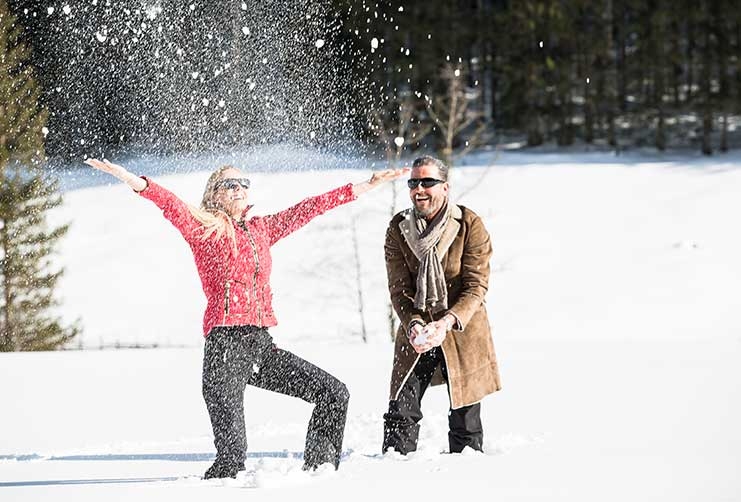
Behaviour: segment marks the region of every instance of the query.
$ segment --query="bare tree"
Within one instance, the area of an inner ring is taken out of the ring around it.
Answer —
[[[361,277],[360,254],[360,247],[357,234],[357,217],[354,217],[351,224],[352,238],[356,277],[356,287],[358,298],[358,310],[361,326],[361,336],[364,343],[368,343],[365,317],[363,291]]]
[[[446,89],[445,94],[431,97],[425,96],[426,109],[435,124],[443,142],[441,153],[444,162],[452,167],[454,159],[464,155],[480,143],[481,137],[485,129],[484,114],[471,106],[477,99],[480,89],[465,86],[466,75],[462,66],[446,65],[442,71],[442,80],[445,84]],[[454,147],[465,131],[475,125],[475,128],[465,141],[465,147],[454,154]]]

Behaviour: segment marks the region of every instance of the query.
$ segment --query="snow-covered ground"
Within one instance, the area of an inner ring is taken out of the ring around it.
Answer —
[[[478,497],[495,500],[596,500],[741,501],[741,392],[739,362],[741,358],[741,157],[693,158],[624,158],[602,154],[535,155],[503,153],[490,168],[491,156],[472,157],[453,173],[453,196],[482,215],[493,237],[495,252],[488,302],[505,389],[484,401],[485,454],[445,455],[447,397],[443,388],[432,388],[425,399],[420,451],[407,457],[379,454],[392,351],[387,328],[383,237],[390,210],[390,185],[321,217],[275,246],[273,282],[279,326],[271,331],[277,343],[322,366],[346,382],[351,392],[345,458],[338,472],[303,473],[299,457],[310,409],[305,403],[251,388],[245,395],[250,455],[247,473],[232,481],[199,481],[213,454],[209,422],[200,393],[202,295],[188,248],[153,206],[120,185],[70,191],[53,220],[73,222],[59,259],[68,268],[60,288],[67,320],[81,319],[85,331],[80,343],[91,350],[48,353],[0,354],[0,500],[245,500],[319,500]],[[255,213],[266,213],[339,184],[364,179],[368,172],[332,170],[252,174]],[[162,177],[157,180],[190,202],[198,202],[207,172]],[[364,310],[360,313],[353,227],[358,240]],[[117,343],[161,346],[144,350],[92,350]],[[399,208],[407,206],[406,191],[399,182]],[[368,344],[360,340],[365,322]]]

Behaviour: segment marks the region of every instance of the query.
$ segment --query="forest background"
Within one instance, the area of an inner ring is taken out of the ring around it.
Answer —
[[[411,149],[436,150],[450,162],[461,148],[495,145],[568,147],[574,145],[621,150],[637,147],[693,149],[708,154],[738,147],[737,131],[741,100],[741,6],[733,0],[681,1],[655,0],[479,0],[379,1],[335,0],[330,2],[222,0],[182,2],[174,0],[10,0],[10,4],[34,53],[31,59],[41,90],[41,102],[49,111],[46,153],[50,159],[69,159],[126,151],[138,154],[207,151],[269,143],[293,143],[356,155],[359,144],[367,152],[394,155]]]

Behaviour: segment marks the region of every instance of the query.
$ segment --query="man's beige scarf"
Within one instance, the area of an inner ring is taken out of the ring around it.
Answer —
[[[449,246],[450,242],[442,249],[438,249],[438,245],[451,219],[451,209],[447,202],[429,224],[425,218],[412,211],[410,216],[412,225],[411,234],[407,239],[411,249],[419,261],[419,265],[416,283],[416,292],[414,300],[415,308],[433,313],[448,309],[447,288],[441,258]]]

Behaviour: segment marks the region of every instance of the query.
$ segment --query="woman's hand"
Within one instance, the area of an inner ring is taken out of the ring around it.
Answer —
[[[390,169],[374,172],[373,173],[369,181],[353,185],[353,191],[356,197],[363,193],[368,191],[382,184],[408,174],[411,170],[411,168],[405,167],[406,168],[394,169]]]
[[[85,160],[85,163],[98,170],[111,175],[124,182],[137,192],[144,190],[147,186],[147,182],[142,178],[131,173],[122,166],[110,162],[106,160],[99,160],[90,158],[90,159]]]

